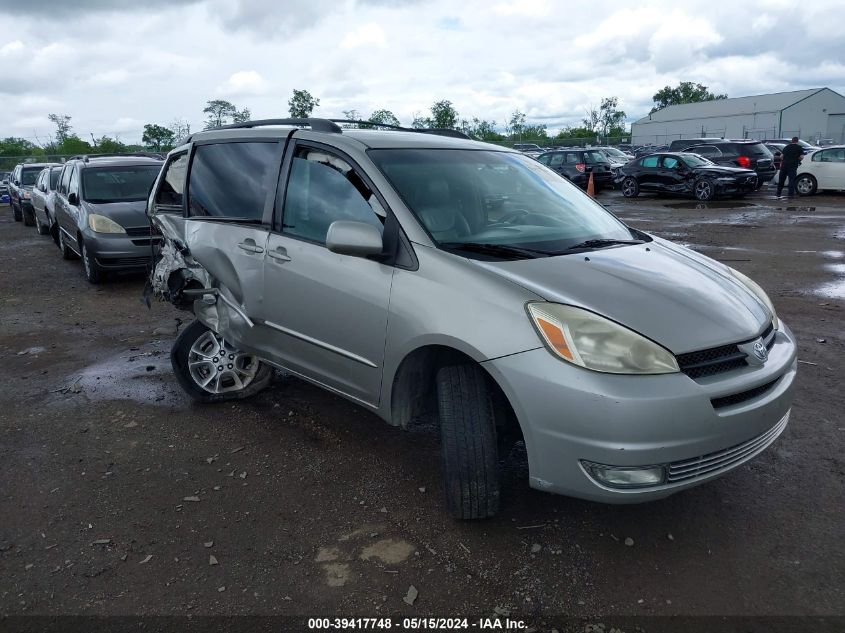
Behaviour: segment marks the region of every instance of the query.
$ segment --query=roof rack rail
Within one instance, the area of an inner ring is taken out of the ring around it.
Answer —
[[[163,156],[161,154],[153,152],[126,152],[122,153],[101,153],[79,154],[70,157],[66,160],[81,160],[87,163],[92,158],[121,157],[143,157],[154,158],[159,160],[163,160]]]
[[[355,124],[376,127],[381,127],[400,131],[420,133],[431,134],[472,140],[472,137],[462,131],[446,128],[409,128],[395,125],[363,120],[335,119],[330,119],[331,122],[338,123]]]
[[[307,126],[316,131],[332,133],[342,133],[342,128],[326,118],[307,118],[263,119],[230,124],[212,128],[210,131],[259,127],[276,125]]]

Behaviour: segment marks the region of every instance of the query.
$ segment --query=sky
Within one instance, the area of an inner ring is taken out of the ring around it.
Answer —
[[[845,0],[779,0],[639,2],[556,2],[552,0],[15,0],[0,0],[0,137],[17,136],[44,143],[54,131],[48,113],[69,114],[75,133],[86,139],[108,135],[129,143],[139,141],[145,123],[169,124],[175,119],[186,120],[195,131],[203,127],[205,101],[219,97],[251,110],[253,118],[286,117],[292,89],[306,89],[321,101],[313,116],[336,117],[353,108],[364,116],[379,108],[389,109],[406,125],[440,99],[450,99],[462,118],[494,119],[501,127],[516,108],[526,113],[528,122],[546,124],[550,130],[580,123],[587,109],[605,97],[616,96],[630,123],[648,113],[656,90],[685,80],[703,83],[714,92],[737,96],[826,86],[845,95]]]

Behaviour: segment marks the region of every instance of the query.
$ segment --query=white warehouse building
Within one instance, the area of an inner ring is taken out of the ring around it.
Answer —
[[[845,143],[845,97],[829,88],[811,89],[668,106],[633,123],[631,127],[633,145],[667,144],[676,139],[706,137],[765,139],[798,137],[813,142],[829,140],[835,143]]]

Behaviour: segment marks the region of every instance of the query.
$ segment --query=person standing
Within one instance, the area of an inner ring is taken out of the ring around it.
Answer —
[[[795,185],[797,177],[797,170],[804,152],[803,148],[798,142],[798,137],[792,137],[791,142],[783,148],[776,195],[777,199],[781,199],[785,181],[788,176],[788,198],[795,197],[796,191]]]

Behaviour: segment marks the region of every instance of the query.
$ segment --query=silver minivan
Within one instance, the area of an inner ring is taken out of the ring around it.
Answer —
[[[493,516],[499,509],[499,463],[516,442],[525,442],[532,488],[609,503],[630,503],[658,499],[717,477],[757,456],[777,439],[788,423],[797,364],[795,339],[762,289],[744,274],[681,246],[629,227],[570,183],[536,161],[514,151],[462,138],[460,134],[378,129],[344,129],[323,118],[249,122],[192,135],[170,153],[148,199],[148,214],[164,237],[148,290],[195,314],[196,320],[179,334],[170,355],[177,380],[192,397],[205,403],[246,397],[266,386],[277,367],[349,399],[403,429],[426,420],[440,424],[445,504],[454,517],[470,519]]]

